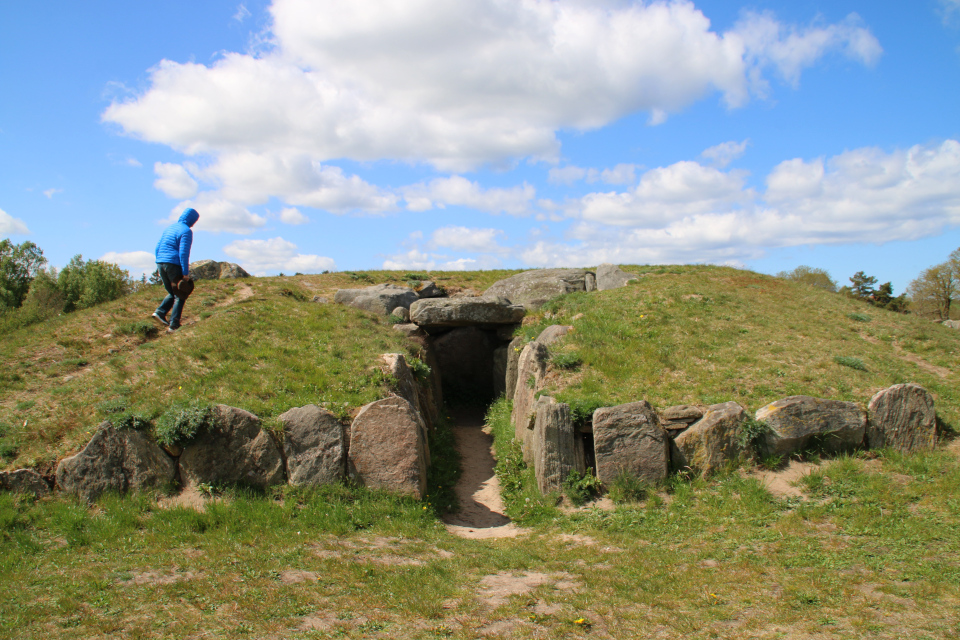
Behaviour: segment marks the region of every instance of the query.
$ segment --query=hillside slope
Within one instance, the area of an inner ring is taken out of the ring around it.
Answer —
[[[267,420],[294,406],[321,402],[343,416],[383,394],[383,379],[371,365],[382,352],[417,353],[417,346],[392,329],[387,320],[339,305],[311,302],[315,295],[332,300],[335,289],[387,282],[402,284],[425,274],[369,272],[202,282],[188,303],[184,327],[175,335],[150,335],[144,323],[162,295],[158,288],[0,337],[0,451],[4,468],[35,466],[48,470],[57,459],[80,448],[99,421],[122,410],[153,419],[173,404],[195,401],[220,402],[244,408]],[[555,351],[577,354],[580,367],[553,370],[551,391],[565,400],[609,404],[645,399],[658,407],[685,403],[706,404],[735,400],[752,410],[784,396],[801,394],[866,403],[875,391],[895,383],[913,381],[934,393],[940,418],[952,428],[960,423],[960,383],[957,376],[960,333],[919,319],[874,309],[859,302],[796,283],[731,268],[699,267],[624,267],[644,275],[639,281],[619,290],[570,295],[556,300],[528,318],[522,331],[532,338],[548,324],[574,324],[575,330]],[[431,278],[452,291],[471,288],[479,292],[513,271],[430,273]]]

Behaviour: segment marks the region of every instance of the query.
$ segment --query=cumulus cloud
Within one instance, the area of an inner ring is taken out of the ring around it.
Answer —
[[[719,168],[724,168],[734,160],[743,155],[749,142],[747,139],[741,142],[729,141],[716,145],[705,150],[701,153],[701,157],[706,160],[713,166]]]
[[[176,221],[186,208],[195,208],[201,216],[194,226],[194,230],[248,234],[266,224],[266,219],[231,201],[223,198],[212,192],[202,192],[195,199],[185,201],[172,210],[166,222],[171,223]]]
[[[308,217],[295,208],[283,208],[279,214],[280,220],[286,224],[295,225],[300,225],[308,223],[310,221]]]
[[[258,56],[230,52],[210,65],[161,61],[150,73],[150,86],[142,95],[113,102],[102,116],[129,134],[192,154],[270,153],[325,162],[341,158],[360,160],[395,159],[428,163],[450,172],[522,157],[557,157],[559,145],[555,132],[562,128],[593,129],[631,113],[649,111],[653,123],[716,91],[730,107],[744,104],[751,86],[762,86],[763,71],[771,67],[793,84],[805,68],[833,50],[869,64],[881,53],[875,37],[853,17],[839,24],[797,28],[782,24],[769,14],[748,14],[731,32],[712,32],[709,20],[691,3],[680,0],[652,3],[588,3],[571,0],[468,0],[456,3],[433,0],[385,3],[380,0],[275,0],[270,8],[272,49]]]
[[[133,277],[137,277],[142,274],[151,274],[156,268],[155,254],[145,251],[133,251],[131,252],[108,252],[99,258],[100,261],[112,263],[124,268],[128,269]]]
[[[198,183],[183,166],[178,164],[157,162],[154,166],[154,172],[158,176],[153,186],[169,197],[180,199],[190,198],[196,195],[198,188]]]
[[[461,226],[451,226],[438,229],[433,233],[431,239],[434,246],[469,252],[492,253],[502,252],[503,248],[498,244],[497,239],[504,235],[503,231],[489,228],[485,229],[469,228]]]
[[[55,194],[62,193],[63,191],[62,189],[54,188],[50,188],[42,192],[48,199],[52,199]]]
[[[300,254],[296,245],[279,237],[266,240],[237,240],[222,248],[225,254],[238,260],[245,269],[255,275],[264,275],[277,272],[296,273],[315,273],[327,270],[335,270],[336,266],[333,259],[316,255]]]
[[[8,235],[29,234],[30,232],[26,224],[23,220],[13,217],[8,214],[4,210],[0,209],[0,235]]]
[[[792,159],[778,164],[766,178],[766,192],[757,193],[745,186],[741,172],[725,172],[687,161],[645,172],[637,188],[621,193],[592,193],[567,208],[566,214],[578,219],[562,239],[541,239],[517,253],[524,263],[536,266],[589,265],[605,262],[642,263],[695,262],[736,263],[760,257],[768,249],[809,244],[882,243],[897,240],[914,240],[941,232],[946,227],[960,225],[960,142],[948,139],[944,143],[888,152],[873,148],[856,149],[830,158]]]
[[[584,180],[589,183],[602,182],[615,185],[629,184],[634,182],[638,165],[626,163],[622,163],[610,168],[599,170],[594,168],[586,169],[571,165],[550,169],[548,173],[548,182],[555,184],[561,184],[570,185],[577,181]]]
[[[426,183],[403,188],[404,198],[407,202],[407,208],[413,211],[424,211],[436,207],[443,208],[447,206],[462,206],[493,214],[504,213],[515,215],[528,214],[530,202],[535,198],[535,188],[525,183],[521,186],[510,188],[494,188],[484,189],[478,183],[459,176],[452,176],[447,178],[439,178]]]
[[[459,258],[453,259],[449,256],[424,252],[418,249],[412,249],[406,252],[390,257],[383,262],[382,268],[386,270],[405,270],[428,271],[436,270],[449,271],[461,271],[491,268],[499,265],[494,262],[468,258]]]

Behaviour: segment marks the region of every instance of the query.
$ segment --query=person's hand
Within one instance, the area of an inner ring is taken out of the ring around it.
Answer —
[[[192,277],[190,275],[186,275],[181,279],[186,280],[192,280]]]

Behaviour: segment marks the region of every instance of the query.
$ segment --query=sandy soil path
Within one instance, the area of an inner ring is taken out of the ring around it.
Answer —
[[[452,414],[455,421],[454,433],[457,449],[461,456],[461,477],[455,489],[460,503],[460,512],[446,516],[444,520],[450,532],[463,537],[479,538],[514,537],[525,531],[512,524],[504,512],[504,506],[500,495],[499,482],[494,472],[495,462],[492,450],[493,438],[483,423],[482,413],[462,410]]]

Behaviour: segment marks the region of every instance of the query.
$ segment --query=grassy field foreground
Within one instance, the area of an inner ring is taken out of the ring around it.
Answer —
[[[438,518],[454,472],[434,473],[425,503],[336,485],[308,491],[281,486],[263,494],[229,489],[196,505],[163,495],[105,496],[92,507],[62,495],[40,500],[0,493],[0,637],[21,638],[883,638],[960,638],[960,466],[957,443],[946,441],[937,451],[906,456],[882,450],[821,461],[789,496],[770,493],[750,469],[732,469],[708,479],[673,477],[637,502],[569,511],[532,490],[531,471],[517,463],[507,401],[499,400],[489,411],[508,514],[527,531],[511,539],[468,540],[449,535]],[[150,292],[3,337],[0,414],[8,468],[43,463],[83,445],[88,430],[118,405],[147,415],[167,404],[195,397],[241,406],[267,418],[308,402],[325,402],[344,414],[382,392],[382,382],[368,367],[377,354],[412,349],[387,323],[351,309],[309,302],[314,295],[332,296],[334,288],[408,279],[409,273],[369,273],[369,280],[349,273],[202,284],[188,306],[191,321],[178,335],[157,338],[124,330],[151,311],[159,298]],[[897,382],[918,381],[934,393],[945,430],[958,424],[957,332],[756,273],[709,267],[657,267],[626,289],[562,298],[532,316],[522,331],[531,336],[550,323],[572,323],[576,329],[556,350],[566,355],[551,372],[551,392],[582,405],[646,398],[656,406],[738,400],[751,410],[792,392],[864,402],[877,390]],[[483,289],[505,273],[433,274],[443,285]],[[433,454],[452,460],[448,437],[437,433]]]

